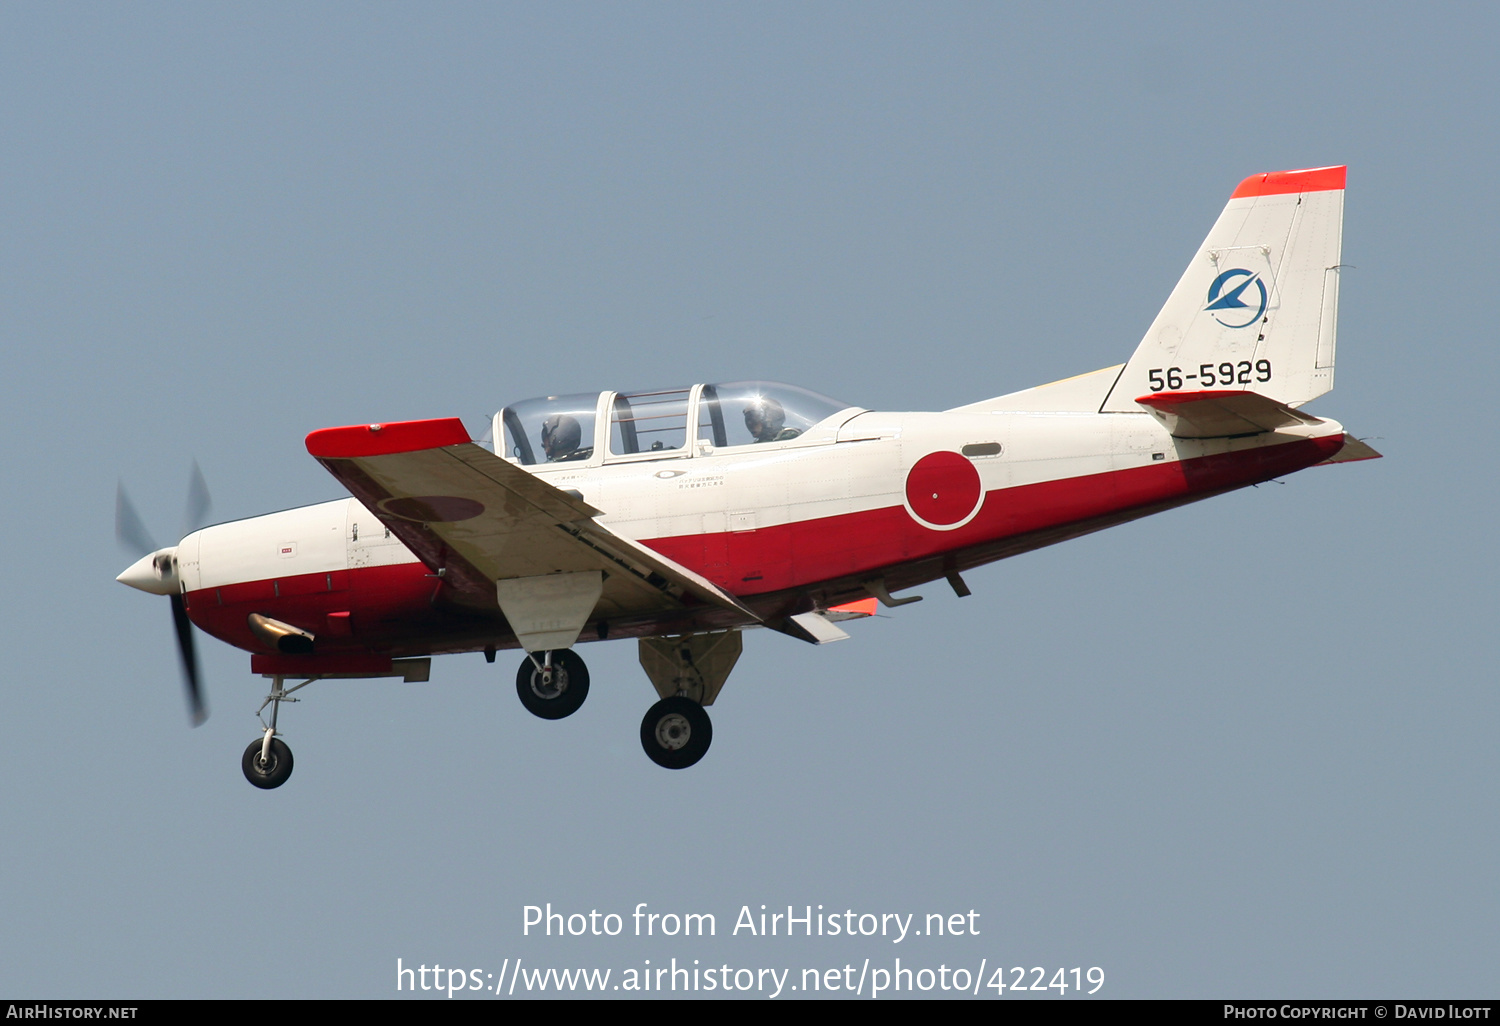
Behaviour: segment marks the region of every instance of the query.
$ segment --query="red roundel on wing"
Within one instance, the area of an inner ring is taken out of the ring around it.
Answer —
[[[962,521],[974,511],[983,496],[980,477],[972,462],[958,453],[944,451],[928,454],[915,463],[906,477],[906,494],[909,505],[919,518],[931,524],[948,525]]]

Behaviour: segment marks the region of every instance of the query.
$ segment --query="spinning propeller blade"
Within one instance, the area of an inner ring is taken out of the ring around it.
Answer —
[[[121,481],[117,489],[116,520],[116,533],[119,543],[139,556],[155,551],[158,547],[129,499]]]
[[[191,725],[196,727],[206,721],[207,715],[192,625],[177,576],[175,549],[159,549],[120,483],[117,492],[116,515],[116,534],[120,544],[143,558],[138,564],[119,577],[122,583],[159,594],[166,590],[171,603],[174,626],[179,651]],[[187,532],[191,532],[203,526],[212,504],[205,481],[198,465],[194,461],[190,478],[186,508]],[[148,566],[144,556],[152,556]]]
[[[192,465],[186,514],[185,534],[205,527],[212,504],[204,476],[195,460]]]
[[[192,624],[189,619],[183,597],[178,593],[170,596],[178,644],[181,658],[184,684],[186,689],[191,725],[195,727],[201,725],[207,718],[207,710],[202,694],[199,665],[196,655]]]

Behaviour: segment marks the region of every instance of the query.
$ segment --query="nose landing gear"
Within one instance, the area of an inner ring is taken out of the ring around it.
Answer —
[[[293,768],[293,758],[289,747],[275,735],[280,702],[297,702],[290,694],[313,682],[309,679],[287,690],[284,685],[284,676],[274,676],[272,690],[258,712],[263,712],[267,704],[272,706],[272,718],[268,726],[262,718],[263,736],[250,744],[242,755],[242,771],[250,784],[263,789],[273,789],[282,785],[291,775]]]
[[[317,680],[330,679],[368,679],[398,676],[410,684],[429,681],[430,657],[413,657],[392,660],[389,669],[376,671],[359,668],[339,669],[319,674],[296,674],[291,676],[301,681],[291,688],[284,685],[289,675],[267,673],[262,675],[272,680],[272,689],[257,711],[263,731],[262,736],[248,746],[242,757],[242,771],[250,784],[263,789],[274,789],[285,783],[292,773],[293,761],[291,750],[278,736],[277,725],[280,703],[299,701],[291,695]],[[269,704],[273,710],[269,723],[261,715]]]

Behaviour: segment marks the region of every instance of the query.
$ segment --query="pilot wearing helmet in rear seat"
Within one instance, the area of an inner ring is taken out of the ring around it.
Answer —
[[[568,414],[552,414],[543,423],[541,433],[542,447],[548,462],[561,462],[588,458],[592,450],[580,448],[581,438],[581,429],[578,420]]]
[[[785,411],[781,403],[772,397],[758,396],[750,401],[746,406],[743,414],[746,427],[756,443],[782,441],[798,437],[801,432],[797,429],[785,427]]]

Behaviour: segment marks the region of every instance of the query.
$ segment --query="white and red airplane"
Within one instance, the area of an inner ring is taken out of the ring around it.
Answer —
[[[473,441],[458,419],[365,424],[315,431],[305,445],[353,497],[208,527],[141,558],[117,578],[132,587],[172,597],[193,718],[204,715],[191,625],[251,653],[251,672],[271,678],[271,719],[241,759],[245,776],[258,787],[276,788],[290,775],[293,757],[275,729],[280,702],[315,679],[397,676],[426,681],[434,654],[524,648],[516,686],[523,706],[544,719],[562,718],[579,709],[590,688],[579,642],[633,637],[658,698],[641,723],[641,745],[659,766],[682,769],[703,758],[712,737],[707,713],[740,654],[742,629],[764,626],[816,645],[848,637],[835,622],[918,600],[892,593],[942,578],[965,597],[964,570],[1315,465],[1376,457],[1374,450],[1300,407],[1332,388],[1345,167],[1252,175],[1240,184],[1128,363],[938,413],[877,413],[790,385],[753,381],[533,399],[508,406],[493,417],[492,443]]]

